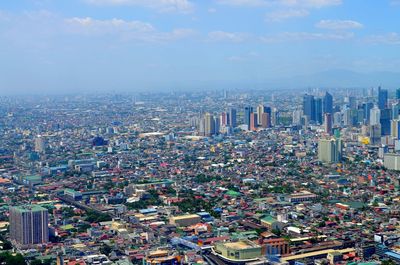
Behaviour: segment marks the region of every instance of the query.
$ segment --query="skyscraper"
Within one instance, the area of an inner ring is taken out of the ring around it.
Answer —
[[[363,103],[362,108],[364,112],[364,118],[366,122],[366,123],[370,123],[370,116],[371,110],[374,106],[372,102],[365,102],[367,103]]]
[[[204,114],[205,126],[204,132],[205,130],[205,136],[211,136],[215,134],[216,133],[215,128],[215,120],[213,116],[209,113]]]
[[[332,114],[330,113],[325,113],[324,116],[324,129],[325,133],[330,134],[332,134]]]
[[[303,98],[303,115],[307,116],[309,121],[315,121],[315,102],[314,97],[315,96],[306,94]]]
[[[39,153],[44,153],[46,150],[46,142],[44,138],[40,135],[39,134],[35,140],[35,151]]]
[[[380,123],[382,131],[381,132],[382,136],[390,135],[390,126],[391,114],[391,110],[389,109],[382,109],[380,112]]]
[[[48,210],[42,207],[34,205],[24,205],[26,206],[10,207],[10,233],[11,239],[15,241],[17,244],[26,245],[42,244],[49,241],[48,216]]]
[[[396,119],[392,119],[394,120],[391,120],[391,137],[396,138],[394,139],[399,140],[400,138],[400,120]]]
[[[392,105],[392,119],[398,119],[400,111],[400,105],[398,102]]]
[[[370,111],[370,125],[375,125],[380,124],[380,109],[376,106],[374,106]]]
[[[316,98],[314,102],[315,102],[315,120],[318,124],[322,124],[323,118],[323,108],[322,99],[320,98]]]
[[[235,128],[237,125],[236,110],[237,109],[232,108],[230,109],[229,118],[229,125],[233,128]]]
[[[261,123],[261,127],[264,128],[270,128],[271,126],[271,114],[266,112],[265,112],[263,113],[262,114]]]
[[[244,122],[247,126],[247,130],[250,130],[250,115],[253,111],[253,107],[247,106],[246,108],[245,106],[244,117]]]
[[[254,131],[257,129],[257,123],[258,121],[257,114],[253,112],[250,115],[250,126],[249,130]]]
[[[388,91],[385,89],[381,89],[381,87],[379,87],[378,90],[378,106],[380,110],[387,108],[388,102]]]
[[[323,113],[333,113],[333,98],[331,94],[327,92],[326,92],[324,97],[323,100]]]
[[[340,161],[341,159],[341,141],[337,139],[320,139],[318,143],[318,160],[322,162],[331,163],[336,163]]]
[[[396,89],[396,99],[399,100],[400,100],[400,88]]]

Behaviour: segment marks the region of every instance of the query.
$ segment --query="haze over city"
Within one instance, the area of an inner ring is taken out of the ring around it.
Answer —
[[[17,1],[1,1],[0,6],[0,90],[3,94],[88,92],[92,91],[113,92],[125,92],[153,90],[163,91],[193,89],[255,88],[259,89],[282,88],[293,89],[311,87],[344,88],[382,85],[394,89],[400,63],[399,45],[400,2],[395,0],[217,0],[74,0],[66,1],[44,0],[21,0]]]

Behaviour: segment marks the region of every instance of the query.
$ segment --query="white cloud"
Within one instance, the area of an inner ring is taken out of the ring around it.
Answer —
[[[354,37],[354,34],[350,32],[336,33],[323,33],[303,32],[286,32],[275,35],[273,35],[260,37],[260,40],[265,43],[274,43],[292,41],[301,41],[322,40],[337,40],[337,41],[350,39]]]
[[[338,5],[342,4],[342,0],[215,0],[220,4],[235,6],[246,6],[250,7],[271,6],[288,6],[292,7],[315,8],[319,8]]]
[[[79,34],[94,36],[114,35],[119,37],[122,40],[136,40],[152,42],[163,42],[185,38],[194,34],[194,31],[190,29],[175,29],[170,32],[159,32],[154,26],[149,23],[138,21],[128,21],[114,18],[109,20],[99,20],[88,17],[83,18],[75,17],[64,20],[69,32]]]
[[[399,45],[400,43],[400,34],[395,32],[392,32],[387,34],[381,35],[373,35],[366,38],[367,43],[382,44]]]
[[[296,18],[305,17],[309,15],[309,11],[304,9],[290,9],[288,10],[280,10],[269,13],[266,16],[266,20],[269,21],[281,21],[292,18]]]
[[[188,13],[192,12],[194,8],[194,4],[188,0],[84,0],[90,4],[99,5],[123,6],[141,6],[149,8],[155,9],[161,12],[171,12]]]
[[[242,42],[246,40],[248,38],[249,34],[245,33],[233,32],[217,31],[213,31],[208,33],[208,40],[218,42],[218,41],[237,42]]]
[[[363,24],[360,23],[356,21],[348,20],[320,20],[315,26],[318,28],[333,30],[339,30],[354,29],[358,29],[363,27]]]

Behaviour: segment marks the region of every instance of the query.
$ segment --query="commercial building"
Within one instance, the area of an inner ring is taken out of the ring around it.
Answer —
[[[41,244],[49,242],[48,215],[48,210],[42,207],[33,205],[24,205],[26,206],[10,207],[10,233],[11,239],[15,241],[17,244],[26,245]]]
[[[216,243],[214,247],[214,253],[223,259],[229,262],[233,262],[238,264],[255,260],[262,256],[262,247],[254,242],[247,240],[241,240],[243,241],[234,242]]]
[[[336,139],[320,139],[318,145],[318,160],[322,162],[331,163],[336,163],[340,161],[341,159],[341,151],[342,153],[341,146],[341,141]]]
[[[398,154],[386,153],[388,154],[384,154],[384,165],[387,169],[392,170],[400,170],[400,155]]]
[[[180,227],[184,227],[196,224],[200,222],[201,221],[201,217],[199,215],[195,214],[190,214],[192,215],[188,215],[174,216],[170,218],[170,223]]]

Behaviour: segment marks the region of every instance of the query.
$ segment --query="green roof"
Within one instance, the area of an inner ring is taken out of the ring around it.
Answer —
[[[26,212],[34,212],[45,211],[49,211],[45,208],[37,205],[24,205],[20,206],[15,206],[10,208],[17,211],[21,213]]]
[[[277,222],[277,220],[270,215],[268,215],[264,217],[260,220],[263,222],[265,222],[271,224],[275,222]]]
[[[231,197],[236,197],[241,195],[240,192],[237,192],[232,190],[228,190],[226,193],[226,195],[233,196]]]

